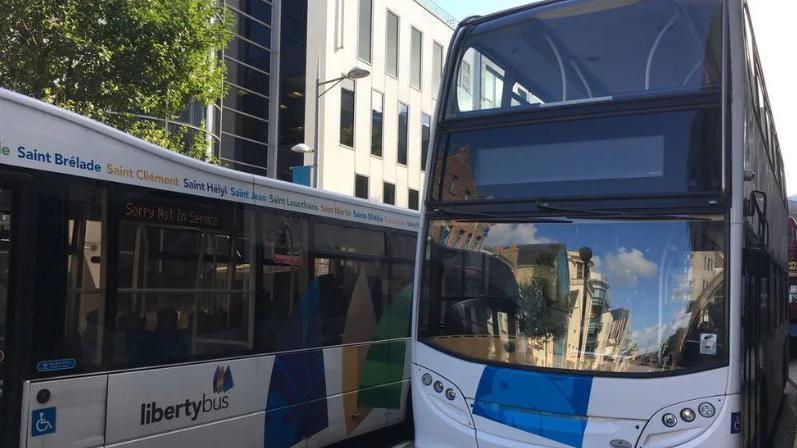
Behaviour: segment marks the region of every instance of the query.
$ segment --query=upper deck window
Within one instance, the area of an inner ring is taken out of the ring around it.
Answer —
[[[451,118],[472,111],[506,109],[520,107],[542,107],[589,101],[609,101],[618,98],[716,90],[721,86],[721,2],[717,0],[570,0],[539,7],[476,25],[464,39],[456,83],[452,83],[446,117]]]

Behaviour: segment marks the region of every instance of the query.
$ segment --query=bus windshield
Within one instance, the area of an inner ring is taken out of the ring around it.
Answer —
[[[727,346],[725,224],[720,217],[703,217],[694,219],[650,221],[574,220],[554,223],[478,222],[450,219],[430,221],[419,316],[419,336],[422,341],[454,355],[480,362],[507,364],[512,366],[626,374],[665,374],[719,367],[727,362]]]
[[[475,111],[498,110],[513,108],[535,108],[579,102],[604,101],[625,97],[719,90],[721,82],[722,9],[720,0],[571,0],[553,3],[477,24],[469,31],[462,44],[455,79],[451,84],[445,117],[452,118]]]

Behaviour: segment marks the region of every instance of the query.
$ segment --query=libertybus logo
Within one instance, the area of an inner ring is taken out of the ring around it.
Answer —
[[[189,398],[182,401],[164,406],[159,405],[156,401],[140,404],[140,425],[143,426],[164,421],[169,421],[177,419],[189,419],[194,422],[203,414],[217,412],[229,408],[229,397],[226,393],[234,387],[231,367],[218,366],[215,371],[212,380],[212,387],[213,395],[209,396],[205,393],[195,399]]]
[[[233,382],[232,373],[230,367],[219,366],[216,370],[214,375],[213,382],[213,389],[214,393],[220,393],[229,391],[234,386]]]

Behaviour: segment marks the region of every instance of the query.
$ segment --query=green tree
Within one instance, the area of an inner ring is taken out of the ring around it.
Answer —
[[[166,129],[163,122],[141,120],[132,114],[176,120],[192,100],[207,105],[220,99],[224,93],[223,82],[226,70],[216,55],[232,38],[231,21],[217,0],[0,0],[0,86],[37,98],[98,120],[154,143],[204,160],[206,144],[204,135],[185,127]]]
[[[573,308],[567,297],[560,296],[558,292],[551,286],[551,280],[540,277],[534,277],[529,282],[519,284],[519,296],[518,302],[519,324],[523,333],[527,336],[546,339],[551,338],[560,338],[565,336],[568,320]]]

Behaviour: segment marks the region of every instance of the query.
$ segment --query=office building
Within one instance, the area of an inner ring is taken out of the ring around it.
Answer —
[[[446,53],[455,22],[430,1],[390,0],[310,0],[308,13],[307,72],[304,143],[318,153],[304,153],[304,165],[311,166],[318,160],[317,186],[324,189],[409,208],[418,208],[426,166],[425,156]],[[357,80],[345,79],[335,83],[323,83],[340,77],[356,67],[367,70],[370,74]],[[315,106],[316,94],[319,95],[317,127]],[[316,81],[323,84],[316,92]]]

